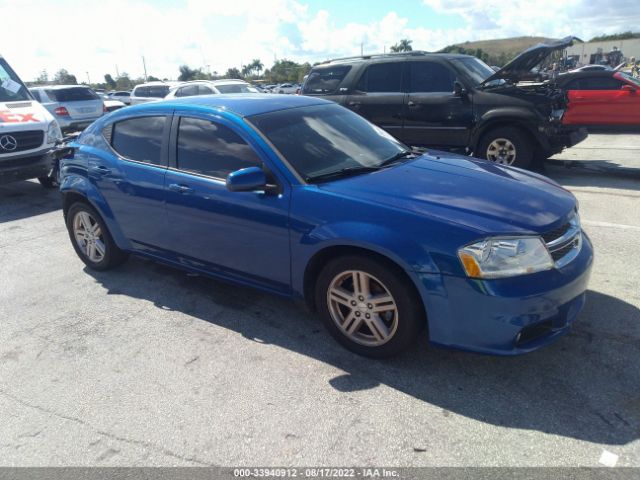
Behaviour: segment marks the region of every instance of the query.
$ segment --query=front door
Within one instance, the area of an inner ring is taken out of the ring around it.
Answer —
[[[284,292],[290,290],[289,213],[289,188],[282,181],[279,193],[255,192],[231,192],[226,189],[225,178],[230,172],[252,166],[264,166],[266,156],[244,133],[220,119],[213,121],[205,117],[176,116],[171,150],[176,153],[165,179],[169,235],[168,239],[179,262],[198,268],[217,271],[226,277]]]
[[[395,137],[401,139],[403,121],[402,117],[404,98],[404,94],[402,90],[403,61],[375,63],[368,66],[359,79],[356,87],[347,97],[345,106],[382,128]]]
[[[404,105],[404,124],[402,139],[406,144],[413,146],[430,146],[446,148],[468,146],[473,120],[472,104],[468,96],[464,94],[462,96],[454,94],[455,73],[447,65],[434,61],[414,61],[408,63],[407,84],[407,93]]]

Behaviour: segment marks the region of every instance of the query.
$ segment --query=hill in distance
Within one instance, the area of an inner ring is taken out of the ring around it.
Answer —
[[[483,40],[480,41],[466,42],[454,45],[456,47],[461,47],[468,50],[474,50],[479,49],[491,56],[499,56],[503,53],[510,57],[512,57],[530,47],[539,43],[547,43],[557,40],[552,38],[532,36],[523,36],[503,39]]]

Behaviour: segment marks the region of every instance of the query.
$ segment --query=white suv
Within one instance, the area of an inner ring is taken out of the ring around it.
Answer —
[[[253,93],[260,93],[257,89],[245,81],[233,79],[222,79],[213,81],[203,80],[191,81],[180,84],[171,89],[169,93],[166,95],[165,99],[169,99],[193,96],[201,95],[222,94]]]
[[[178,82],[159,82],[150,82],[138,85],[132,90],[130,97],[130,105],[132,105],[160,100],[164,98],[169,92],[169,90],[179,84]]]

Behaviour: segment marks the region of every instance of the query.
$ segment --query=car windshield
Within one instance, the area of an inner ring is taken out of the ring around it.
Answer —
[[[625,80],[638,86],[640,86],[640,79],[639,79],[628,74],[627,73],[619,72],[619,75]]]
[[[257,93],[256,89],[248,85],[242,84],[227,84],[225,85],[216,85],[215,87],[221,94],[240,93]]]
[[[386,132],[355,113],[337,105],[318,105],[315,106],[282,110],[253,116],[248,118],[270,141],[287,161],[302,177],[311,181],[316,177],[324,177],[333,173],[378,167],[387,161],[408,150],[406,146],[399,142]]]
[[[83,101],[90,100],[95,100],[99,98],[97,94],[91,89],[84,87],[69,87],[71,88],[55,89],[47,89],[46,92],[49,97],[53,100],[59,102]]]
[[[472,80],[476,86],[481,84],[488,78],[495,73],[495,70],[479,59],[474,57],[466,57],[462,58],[456,58],[451,61],[466,73],[470,80]],[[504,83],[504,79],[496,79],[490,83],[493,85]]]
[[[4,59],[0,57],[0,102],[13,101],[30,100],[32,99],[28,91],[19,78]]]

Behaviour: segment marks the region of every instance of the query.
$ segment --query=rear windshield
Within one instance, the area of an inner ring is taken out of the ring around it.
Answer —
[[[350,66],[333,66],[331,67],[319,68],[311,71],[304,85],[302,93],[307,94],[331,94],[336,92],[339,86],[351,68]]]
[[[216,89],[222,94],[239,93],[256,93],[257,91],[256,89],[247,85],[241,84],[230,84],[226,85],[215,85]]]
[[[47,89],[46,92],[49,97],[54,101],[61,102],[95,100],[99,98],[93,90],[85,87],[69,87],[71,88],[55,89]]]

